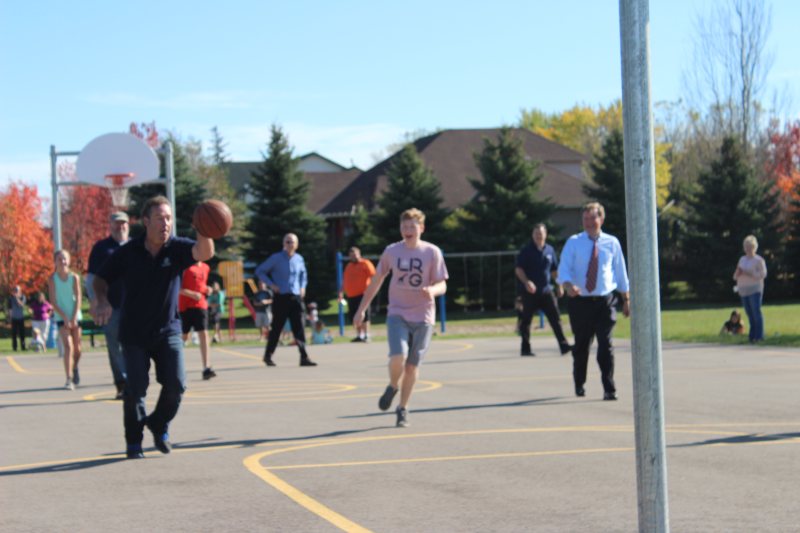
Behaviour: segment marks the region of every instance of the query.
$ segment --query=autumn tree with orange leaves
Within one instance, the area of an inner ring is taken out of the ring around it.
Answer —
[[[0,192],[0,291],[6,295],[14,285],[20,285],[24,293],[29,294],[46,289],[47,277],[54,271],[52,233],[44,227],[40,221],[43,209],[43,204],[36,187],[13,182]]]

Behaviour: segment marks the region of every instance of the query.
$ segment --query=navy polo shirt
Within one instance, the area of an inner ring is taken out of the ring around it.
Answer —
[[[517,257],[516,266],[522,269],[525,273],[529,280],[533,281],[537,288],[537,292],[541,292],[545,293],[552,291],[551,282],[551,272],[558,270],[558,257],[553,247],[547,243],[540,251],[531,239],[520,251]],[[522,291],[526,291],[521,282],[517,278],[517,282],[518,288]]]
[[[98,241],[92,248],[89,259],[88,270],[90,274],[97,275],[103,265],[112,254],[124,244],[116,241],[113,237],[110,236],[105,239]],[[120,309],[123,299],[123,284],[118,280],[109,286],[107,298],[114,309]]]
[[[145,248],[144,236],[130,241],[118,249],[102,266],[97,274],[111,285],[118,280],[122,282],[125,295],[121,310],[120,333],[120,343],[146,347],[159,338],[181,334],[181,324],[178,312],[178,297],[184,270],[196,262],[191,251],[196,241],[180,237],[171,237],[154,258]]]

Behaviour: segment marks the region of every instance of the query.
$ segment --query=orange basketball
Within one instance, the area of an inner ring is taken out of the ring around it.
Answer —
[[[233,224],[233,216],[231,210],[225,203],[218,200],[211,199],[203,202],[195,210],[193,216],[193,224],[197,232],[202,235],[214,239],[218,239],[224,237],[230,230]]]

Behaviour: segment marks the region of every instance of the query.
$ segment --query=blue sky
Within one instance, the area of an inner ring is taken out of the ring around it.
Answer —
[[[341,163],[368,168],[389,144],[400,141],[404,133],[421,129],[493,127],[518,121],[521,109],[564,110],[575,104],[605,105],[621,95],[618,2],[609,0],[522,1],[406,0],[402,2],[297,0],[290,2],[235,0],[214,3],[203,1],[72,2],[4,0],[0,5],[0,188],[12,179],[37,184],[44,196],[49,196],[49,146],[65,151],[79,150],[99,134],[126,130],[129,123],[155,121],[159,129],[209,142],[211,127],[218,126],[233,161],[259,160],[268,141],[270,124],[281,124],[298,154],[315,151]],[[681,73],[692,57],[693,20],[712,0],[651,0],[650,5],[651,87],[654,102],[681,98]],[[775,56],[768,88],[788,95],[787,117],[800,118],[800,48],[796,36],[800,5],[796,0],[774,0],[769,48]]]

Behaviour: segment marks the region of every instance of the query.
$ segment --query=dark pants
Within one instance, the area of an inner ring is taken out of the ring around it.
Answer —
[[[125,437],[128,445],[142,443],[144,425],[146,420],[156,434],[167,433],[170,421],[176,416],[186,385],[186,381],[182,340],[179,334],[157,339],[149,346],[143,347],[124,344],[123,349],[127,378],[123,405],[124,415]],[[156,365],[156,378],[162,387],[157,403],[151,414],[147,415],[145,401],[149,382],[149,371],[151,358]]]
[[[560,349],[564,352],[569,349],[569,344],[563,332],[557,301],[553,292],[538,292],[533,294],[526,292],[522,295],[523,310],[520,317],[519,332],[522,338],[522,350],[530,350],[530,328],[533,315],[539,310],[543,311],[558,342]]]
[[[12,319],[11,322],[12,347],[14,351],[17,351],[17,339],[19,338],[21,345],[21,350],[26,351],[25,336],[24,319]]]
[[[272,306],[273,318],[265,353],[265,358],[271,358],[279,342],[280,336],[287,319],[290,321],[292,332],[301,356],[301,360],[308,359],[308,355],[305,348],[306,340],[304,326],[303,308],[300,296],[291,294],[279,294],[274,297]]]
[[[594,337],[598,339],[597,361],[601,371],[603,387],[605,392],[616,392],[614,380],[614,360],[612,340],[611,336],[616,322],[616,295],[612,293],[602,297],[574,297],[569,299],[568,308],[570,323],[575,341],[573,352],[573,374],[575,386],[582,387],[586,380],[587,367],[590,348]]]

